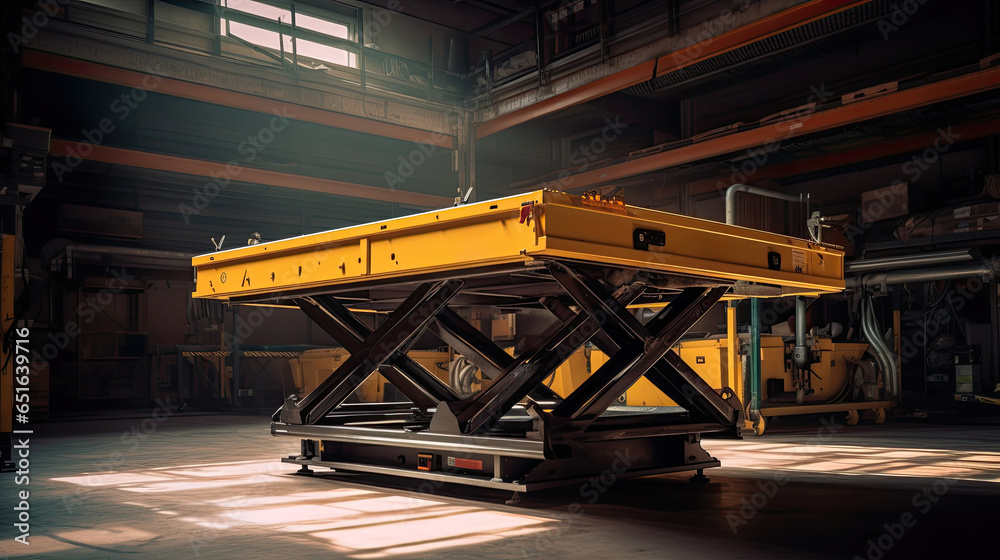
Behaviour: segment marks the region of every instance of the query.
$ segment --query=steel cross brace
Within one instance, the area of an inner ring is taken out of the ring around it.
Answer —
[[[719,422],[728,423],[731,419],[727,408],[719,406],[706,406],[705,401],[697,396],[705,395],[712,399],[708,391],[715,392],[672,350],[663,358],[667,363],[659,362],[645,374],[646,378],[671,399],[690,412],[701,416],[700,420],[707,422]],[[604,332],[597,332],[592,339],[594,345],[608,356],[613,356],[620,348],[619,344]],[[542,302],[548,310],[562,320],[567,320],[575,314],[564,304],[555,298],[543,298]],[[670,376],[670,365],[684,378],[679,382]],[[656,328],[659,322],[654,319],[645,326]]]
[[[553,277],[564,287],[580,308],[594,318],[603,334],[595,337],[597,343],[611,358],[551,412],[552,417],[577,424],[577,429],[589,425],[640,377],[645,376],[658,387],[687,409],[699,411],[726,427],[737,422],[738,412],[699,377],[671,350],[671,346],[709,309],[720,299],[728,288],[724,286],[711,288],[699,287],[687,288],[644,327],[595,280],[557,264],[551,270]],[[550,309],[565,317],[567,313],[558,311],[558,305],[550,305]]]
[[[454,349],[481,370],[486,378],[495,380],[512,367],[516,359],[503,350],[452,310],[444,309],[436,316],[436,320],[431,326],[431,330],[446,344]],[[561,397],[546,386],[540,384],[529,392],[529,398],[536,402],[561,402]]]
[[[457,400],[459,396],[447,385],[400,350],[387,357],[384,365],[379,368],[379,372],[425,413],[441,401]],[[322,295],[297,299],[293,300],[313,321],[340,343],[349,353],[354,354],[364,347],[366,340],[373,332],[332,296]],[[447,308],[443,308],[437,314],[450,312]]]
[[[519,355],[494,379],[494,383],[473,397],[450,405],[465,433],[471,433],[487,431],[498,423],[503,415],[535,388],[561,363],[600,330],[595,326],[588,328],[592,323],[587,313],[579,313],[552,328],[539,342]],[[646,287],[642,284],[636,283],[620,288],[613,299],[624,307],[638,298]]]
[[[397,353],[401,353],[425,329],[430,322],[460,290],[463,282],[456,280],[421,284],[397,308],[381,326],[371,332],[344,363],[314,390],[300,400],[287,399],[279,413],[280,422],[294,424],[316,424],[334,408],[342,403],[376,369]]]

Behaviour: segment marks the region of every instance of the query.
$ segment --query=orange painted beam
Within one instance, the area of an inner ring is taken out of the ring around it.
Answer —
[[[651,60],[594,81],[566,92],[548,98],[476,125],[476,139],[482,138],[542,116],[556,112],[650,80],[655,70],[655,61]]]
[[[212,178],[225,177],[235,181],[310,191],[334,195],[436,208],[453,206],[452,198],[307,176],[259,169],[218,162],[92,144],[53,138],[50,145],[50,154],[59,157],[80,157],[91,161]],[[80,147],[83,143],[90,150],[85,157]]]
[[[640,64],[530,105],[493,118],[477,125],[476,132],[477,139],[482,138],[533,119],[613,93],[687,66],[829,15],[866,3],[872,0],[811,0],[800,5],[760,19],[735,29],[688,46],[680,50]]]
[[[720,194],[733,183],[752,183],[756,181],[780,179],[895,156],[917,152],[933,147],[935,141],[942,133],[938,131],[916,133],[908,136],[886,140],[875,141],[851,148],[796,160],[759,167],[757,171],[746,175],[736,171],[729,174],[706,178],[687,183],[688,193],[691,197],[715,191]],[[970,121],[949,126],[946,133],[957,141],[969,141],[1000,133],[1000,117],[987,120]]]
[[[852,164],[920,151],[934,146],[934,141],[942,134],[937,131],[916,134],[892,141],[864,146],[789,162],[762,167],[758,172],[751,175],[748,179],[779,179],[827,169],[832,169]],[[948,127],[948,134],[958,141],[973,140],[1000,133],[1000,117],[991,120],[967,122]]]
[[[688,46],[673,53],[661,56],[657,61],[656,78],[710,58],[734,50],[743,46],[852,8],[869,2],[872,0],[812,0],[754,21],[725,33]]]
[[[155,80],[150,80],[150,74],[66,57],[34,50],[26,49],[22,56],[24,67],[129,87],[144,89],[168,95],[266,114],[285,107],[295,120],[307,122],[400,140],[416,142],[451,149],[455,148],[455,137],[451,135],[409,127],[302,105],[170,78],[159,77]]]
[[[561,181],[565,188],[577,188],[609,183],[620,179],[779,142],[792,138],[839,127],[970,95],[1000,88],[1000,67],[968,74],[871,98],[846,105],[732,134],[710,139],[629,161],[614,164],[569,176]]]

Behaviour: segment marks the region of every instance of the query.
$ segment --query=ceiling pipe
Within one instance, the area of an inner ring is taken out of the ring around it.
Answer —
[[[171,251],[128,247],[121,247],[94,245],[83,245],[75,244],[66,246],[66,253],[71,259],[73,253],[105,254],[114,255],[124,255],[177,260],[190,260],[198,254],[175,251]]]
[[[850,289],[862,289],[870,291],[881,291],[885,286],[909,283],[925,282],[945,280],[957,280],[975,277],[979,277],[983,282],[989,282],[995,279],[997,271],[1000,270],[1000,259],[988,259],[977,263],[960,266],[917,269],[877,273],[849,278],[846,282],[846,287]]]
[[[71,244],[65,246],[60,255],[64,260],[64,264],[68,277],[72,278],[75,261],[81,258],[81,255],[99,255],[128,256],[167,261],[173,261],[183,265],[174,268],[189,268],[191,259],[197,255],[196,253],[138,248],[80,244]],[[52,259],[55,264],[56,259]]]
[[[859,273],[867,271],[932,266],[959,262],[970,261],[974,259],[971,249],[958,249],[911,255],[897,256],[873,259],[857,260],[847,263],[845,273]]]

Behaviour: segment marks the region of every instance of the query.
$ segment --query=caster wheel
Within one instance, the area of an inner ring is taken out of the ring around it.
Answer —
[[[887,418],[887,410],[883,408],[875,409],[875,424],[884,424]]]
[[[767,423],[766,418],[762,416],[753,422],[753,426],[754,434],[760,436],[764,434],[767,427]]]
[[[846,425],[853,426],[858,424],[860,416],[857,410],[848,410],[846,418]]]

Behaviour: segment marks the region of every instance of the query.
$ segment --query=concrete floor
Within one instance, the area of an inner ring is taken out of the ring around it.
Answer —
[[[159,423],[148,413],[131,418],[55,422],[37,425],[30,447],[30,546],[13,541],[12,521],[15,486],[12,473],[0,474],[3,525],[0,558],[94,559],[101,558],[279,558],[283,557],[439,559],[722,558],[923,558],[981,549],[980,544],[996,543],[1000,521],[1000,427],[895,423],[827,428],[816,419],[771,425],[769,435],[738,440],[705,440],[705,447],[725,465],[710,472],[712,483],[700,488],[687,483],[687,474],[615,481],[603,494],[581,495],[579,487],[525,495],[517,507],[503,504],[510,494],[449,486],[430,493],[416,492],[418,482],[331,475],[302,478],[276,459],[297,451],[297,440],[270,437],[266,417],[159,414]]]

